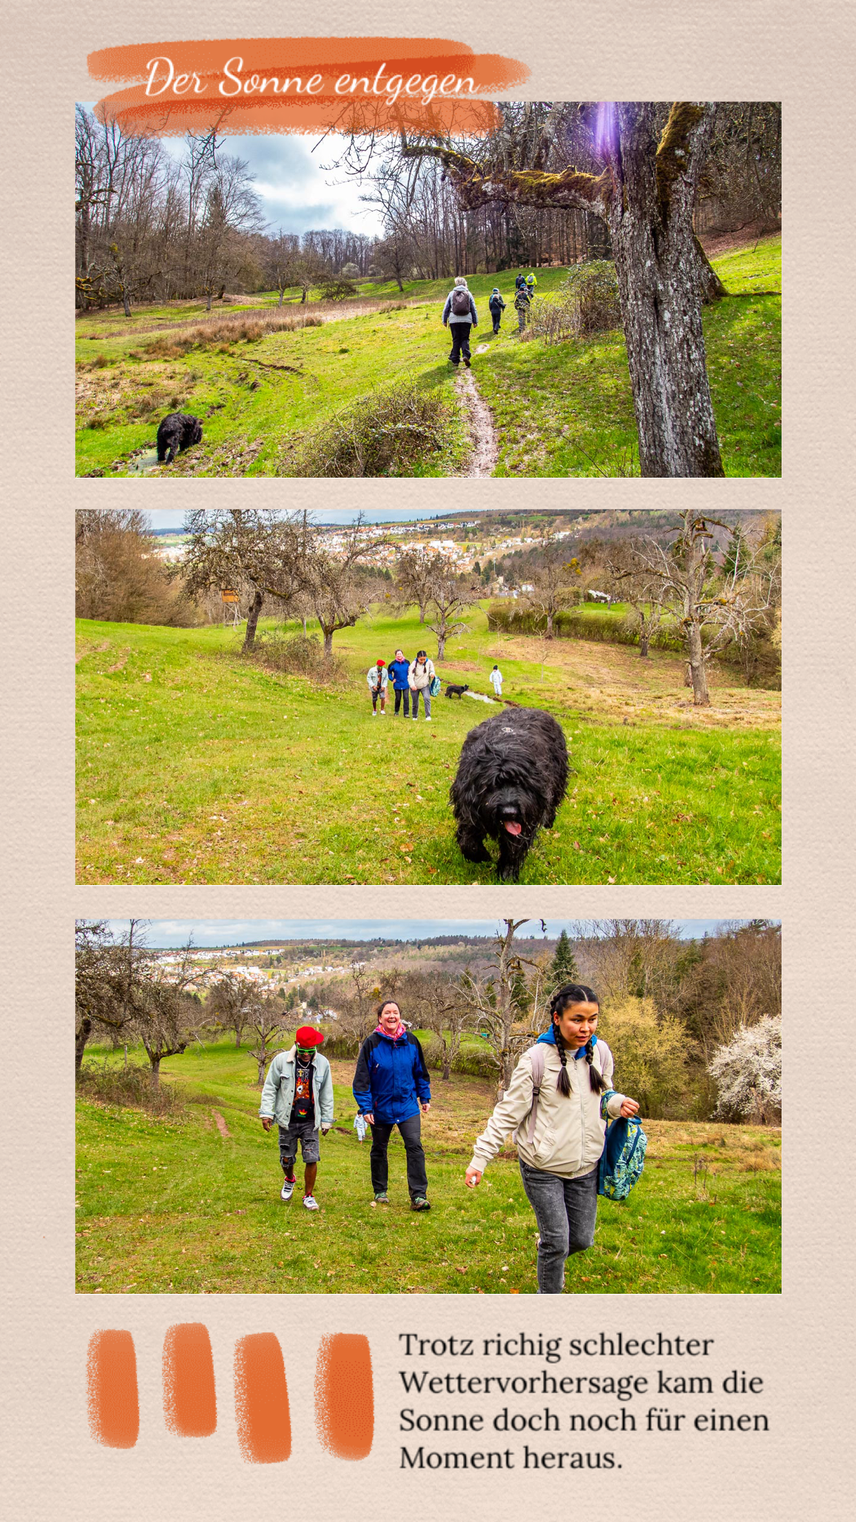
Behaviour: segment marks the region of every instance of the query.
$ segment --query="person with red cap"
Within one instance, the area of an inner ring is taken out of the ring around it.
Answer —
[[[260,1107],[260,1118],[265,1132],[269,1132],[274,1120],[278,1123],[280,1159],[284,1175],[280,1198],[286,1202],[290,1201],[295,1187],[295,1164],[299,1144],[304,1164],[304,1207],[313,1212],[320,1208],[314,1196],[314,1189],[320,1157],[320,1135],[326,1136],[333,1122],[334,1110],[333,1084],[330,1064],[318,1049],[324,1040],[323,1033],[310,1026],[302,1026],[296,1031],[295,1044],[289,1051],[277,1053],[270,1065],[263,1088]]]
[[[385,716],[385,706],[388,683],[388,675],[384,660],[379,657],[375,664],[367,673],[367,681],[372,697],[372,717],[377,716],[377,706],[379,701],[381,716]]]

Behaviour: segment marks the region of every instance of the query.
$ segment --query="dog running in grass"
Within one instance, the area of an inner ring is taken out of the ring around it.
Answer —
[[[203,435],[200,420],[192,414],[173,413],[166,416],[159,425],[157,432],[157,458],[159,463],[171,463],[181,451],[201,442]]]
[[[469,732],[463,745],[450,797],[457,825],[457,842],[466,860],[476,863],[492,859],[484,844],[486,836],[499,843],[498,875],[502,881],[518,881],[522,865],[540,827],[551,828],[567,788],[568,758],[564,734],[558,722],[549,714],[538,709],[514,708],[491,717]]]
[[[464,692],[469,691],[469,684],[460,685],[458,684],[448,684],[445,691],[445,696],[448,698],[455,696],[460,700]]]

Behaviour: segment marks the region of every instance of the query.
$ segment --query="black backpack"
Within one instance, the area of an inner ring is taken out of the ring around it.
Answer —
[[[470,316],[470,295],[467,289],[459,287],[453,291],[451,301],[451,311],[453,315],[460,316]]]

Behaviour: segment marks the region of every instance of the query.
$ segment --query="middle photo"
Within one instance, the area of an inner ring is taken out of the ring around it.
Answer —
[[[373,514],[198,509],[189,513],[81,510],[76,519],[78,734],[78,881],[89,883],[421,884],[772,883],[780,881],[780,519],[778,514],[629,511],[441,512],[427,518],[402,508]]]

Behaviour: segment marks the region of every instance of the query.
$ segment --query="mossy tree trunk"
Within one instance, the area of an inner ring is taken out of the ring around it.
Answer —
[[[452,149],[403,145],[404,157],[435,156],[442,160],[465,206],[472,208],[497,199],[543,209],[578,208],[599,214],[609,229],[618,285],[638,436],[641,475],[657,477],[716,477],[724,475],[710,393],[701,313],[703,300],[717,299],[724,291],[693,232],[693,213],[700,170],[707,150],[713,119],[712,102],[674,102],[661,133],[654,102],[601,103],[592,132],[595,154],[605,166],[598,177],[569,168],[557,173],[496,168],[484,173],[474,160]]]

